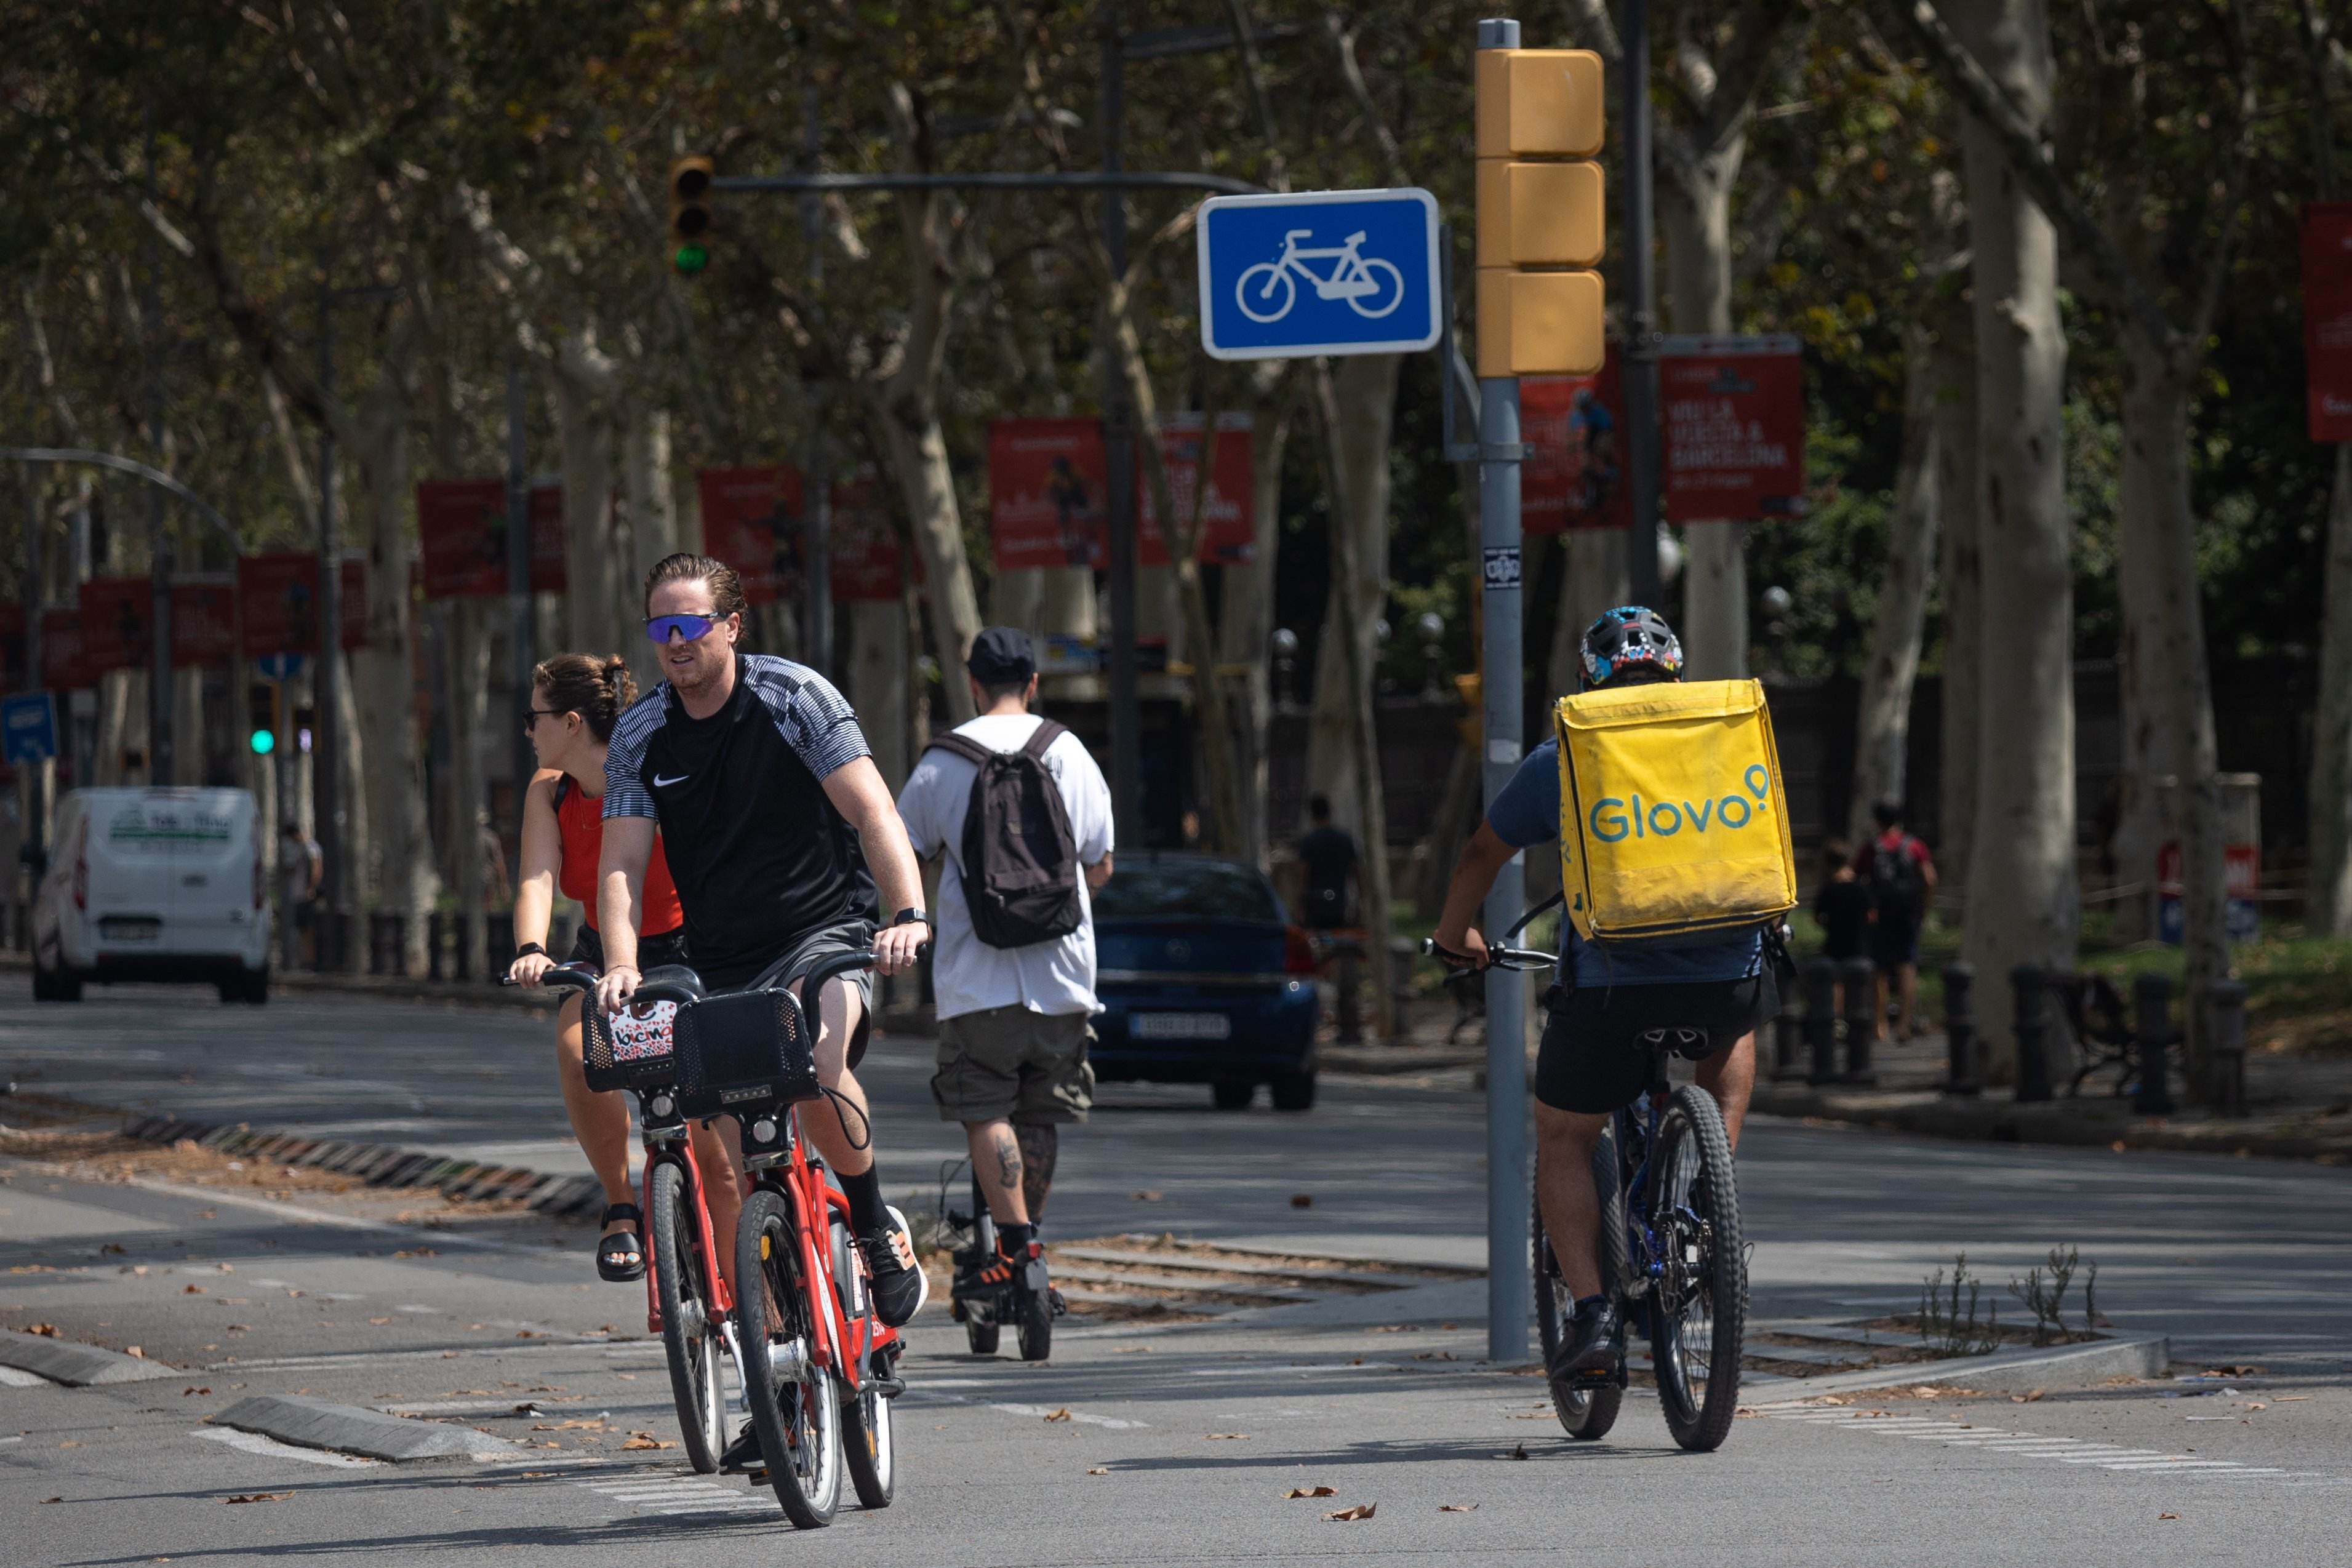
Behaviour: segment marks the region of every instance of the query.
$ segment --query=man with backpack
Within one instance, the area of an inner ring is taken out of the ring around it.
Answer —
[[[1591,1164],[1605,1122],[1648,1089],[1649,1056],[1641,1037],[1654,1029],[1703,1030],[1706,1053],[1696,1068],[1696,1081],[1715,1097],[1735,1148],[1754,1081],[1754,1030],[1778,1010],[1778,989],[1765,936],[1779,917],[1645,939],[1601,935],[1583,876],[1562,879],[1572,894],[1563,921],[1559,981],[1549,993],[1535,1075],[1538,1200],[1563,1282],[1576,1298],[1573,1317],[1547,1370],[1556,1386],[1618,1375],[1623,1365],[1625,1322],[1603,1289],[1596,1256],[1601,1217]],[[1500,868],[1520,851],[1562,838],[1563,773],[1557,734],[1531,751],[1494,800],[1456,864],[1432,945],[1456,968],[1483,967],[1488,945],[1475,923]],[[1576,822],[1591,821],[1603,846],[1658,842],[1732,849],[1751,836],[1767,858],[1787,858],[1786,838],[1771,768],[1759,762],[1742,766],[1714,794],[1606,794],[1577,803]],[[1684,658],[1677,637],[1660,616],[1641,606],[1609,610],[1584,633],[1580,649],[1584,693],[1596,695],[1681,681]],[[1793,903],[1793,866],[1786,868],[1787,898],[1767,901]],[[1768,826],[1778,850],[1761,843]]]
[[[1874,803],[1873,813],[1879,833],[1855,856],[1854,872],[1869,885],[1875,911],[1870,951],[1875,969],[1875,1030],[1878,1040],[1885,1041],[1889,983],[1892,979],[1898,1001],[1897,1037],[1907,1039],[1921,1032],[1916,1019],[1918,938],[1927,904],[1937,886],[1937,875],[1927,845],[1903,829],[1901,803],[1890,800]]]
[[[957,1275],[955,1299],[1002,1293],[1025,1268],[1033,1280],[1042,1272],[1043,1247],[1034,1237],[1058,1156],[1058,1125],[1084,1121],[1091,1103],[1096,954],[1088,891],[1105,885],[1113,871],[1111,796],[1097,764],[1073,733],[1028,711],[1038,689],[1031,639],[1016,627],[988,627],[975,639],[966,665],[979,717],[932,741],[909,776],[898,805],[919,858],[946,853],[939,885],[933,982],[940,1036],[932,1092],[942,1120],[964,1124],[972,1166],[999,1235],[997,1256]]]

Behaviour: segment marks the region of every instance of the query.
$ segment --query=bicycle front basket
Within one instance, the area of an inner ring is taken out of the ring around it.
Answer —
[[[682,1115],[696,1118],[815,1099],[821,1094],[814,1058],[814,1038],[805,1023],[797,998],[788,990],[772,989],[719,995],[688,1004],[678,1009],[676,1030],[678,1101]]]
[[[669,1083],[677,1070],[673,1039],[677,1005],[671,1002],[629,1003],[619,1015],[607,1016],[592,995],[583,1005],[583,1075],[588,1088],[598,1092]]]

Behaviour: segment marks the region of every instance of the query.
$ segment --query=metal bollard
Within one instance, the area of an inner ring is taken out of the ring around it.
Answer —
[[[1948,1095],[1974,1097],[1981,1092],[1981,1086],[1973,989],[1974,967],[1964,963],[1955,963],[1943,969],[1945,1026],[1948,1038],[1948,1079],[1942,1089]]]
[[[1794,994],[1783,994],[1780,998],[1780,1006],[1773,1021],[1774,1059],[1771,1078],[1774,1082],[1794,1081],[1805,1078],[1806,1070],[1802,1058],[1804,1034],[1803,1016]]]
[[[1836,1076],[1836,1040],[1837,1022],[1834,1012],[1837,963],[1823,956],[1807,960],[1801,975],[1805,999],[1804,1027],[1811,1059],[1806,1082],[1818,1086],[1833,1081]]]
[[[444,959],[445,939],[445,916],[438,910],[428,911],[426,933],[427,959],[427,979],[437,982],[445,978]]]
[[[1360,989],[1361,974],[1361,947],[1351,942],[1337,946],[1337,972],[1335,981],[1336,1039],[1342,1044],[1359,1044],[1363,1040]]]
[[[459,983],[472,979],[471,968],[470,938],[472,916],[464,912],[454,917],[452,922],[455,948],[452,968],[452,977]]]
[[[1845,1027],[1846,1068],[1840,1081],[1858,1085],[1875,1084],[1876,1077],[1872,1066],[1872,1047],[1881,1019],[1876,995],[1874,965],[1866,958],[1847,959],[1840,968],[1844,992],[1843,1019]]]
[[[2160,973],[2142,973],[2133,982],[2134,1029],[2137,1057],[2138,1084],[2134,1099],[2137,1113],[2146,1116],[2168,1115],[2176,1109],[2168,1083],[2168,1050],[2172,1039],[2169,1009],[2173,986],[2170,977]]]
[[[2206,990],[2204,1020],[2207,1031],[2207,1101],[2216,1113],[2231,1116],[2243,1114],[2246,1109],[2245,1057],[2245,1011],[2248,988],[2241,982],[2224,979]]]
[[[2037,965],[2019,965],[2010,973],[2013,990],[2013,1016],[2017,1054],[2016,1101],[2021,1103],[2051,1100],[2053,1097],[2048,1070],[2047,975]]]

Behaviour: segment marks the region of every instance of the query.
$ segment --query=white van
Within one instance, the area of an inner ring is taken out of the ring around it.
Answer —
[[[78,1001],[85,982],[167,981],[215,983],[223,1001],[267,1001],[271,925],[258,806],[252,793],[237,788],[80,788],[66,794],[59,805],[53,854],[43,871],[33,910],[34,995],[38,1000]]]

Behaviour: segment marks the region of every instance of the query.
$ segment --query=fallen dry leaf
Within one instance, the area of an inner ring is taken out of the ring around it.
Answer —
[[[1150,1202],[1160,1202],[1163,1194],[1157,1190],[1140,1190],[1129,1194],[1130,1201]]]
[[[200,1285],[191,1283],[184,1286],[182,1294],[202,1294],[205,1293],[205,1288]]]
[[[55,1325],[47,1323],[37,1323],[28,1326],[24,1331],[38,1336],[54,1338],[58,1337],[59,1331]]]
[[[524,1340],[534,1339],[547,1336],[539,1331],[526,1329],[518,1331],[515,1338]]]
[[[191,1386],[183,1389],[183,1396],[209,1394],[212,1391],[209,1386]]]
[[[1336,1495],[1336,1488],[1319,1485],[1310,1488],[1295,1488],[1286,1491],[1284,1495],[1286,1500],[1319,1498]]]
[[[1328,1513],[1324,1516],[1328,1521],[1350,1521],[1372,1519],[1375,1513],[1377,1504],[1366,1503],[1353,1506]]]
[[[2160,1512],[2158,1516],[2159,1521],[2178,1521],[2179,1515],[2175,1512]]]
[[[1248,1434],[1234,1432],[1222,1432],[1208,1434],[1203,1440],[1250,1440]]]
[[[622,1447],[625,1450],[667,1449],[676,1447],[675,1443],[657,1439],[649,1432],[632,1432]]]
[[[1087,1473],[1091,1476],[1098,1476],[1107,1475],[1110,1472],[1107,1467],[1092,1467],[1087,1469]]]
[[[234,1332],[249,1331],[249,1326],[239,1323],[232,1323],[226,1326],[226,1331]]]
[[[132,1358],[141,1359],[145,1359],[143,1348],[135,1344],[125,1347],[125,1353]]]
[[[1314,1200],[1311,1194],[1296,1194],[1288,1200],[1291,1207],[1303,1209],[1311,1207]]]
[[[371,1325],[379,1326],[389,1324],[394,1320],[389,1317],[372,1317],[367,1320]]]
[[[2307,1400],[2313,1396],[2306,1394],[2274,1395],[2274,1402],[2281,1403]]]
[[[1072,1421],[1071,1412],[1066,1407],[1058,1407],[1045,1414],[1043,1419],[1047,1423]]]
[[[84,1445],[79,1440],[65,1440],[58,1443],[58,1447],[62,1449],[72,1448],[77,1448]]]
[[[65,1500],[62,1496],[53,1496],[39,1500],[42,1504],[47,1504],[59,1503]]]
[[[1439,1505],[1439,1512],[1465,1512],[1475,1510],[1479,1505]]]
[[[2260,1411],[2267,1407],[2263,1402],[2253,1402],[2244,1406],[2248,1412]]]
[[[233,1495],[223,1500],[225,1504],[244,1504],[270,1502],[290,1499],[295,1493],[290,1490],[276,1492],[262,1492]]]

